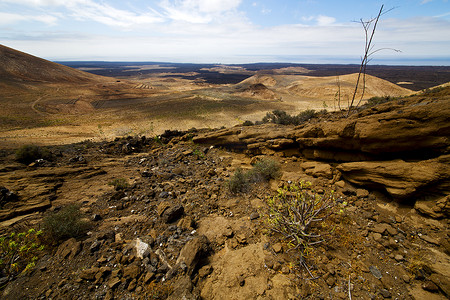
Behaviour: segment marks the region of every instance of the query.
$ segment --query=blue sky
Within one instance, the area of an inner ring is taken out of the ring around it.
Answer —
[[[206,63],[298,62],[309,63],[358,63],[364,47],[364,36],[362,26],[358,22],[361,18],[365,20],[375,17],[383,3],[388,11],[382,18],[375,36],[375,48],[394,48],[403,52],[385,50],[374,54],[372,64],[450,65],[450,0],[296,0],[132,0],[0,0],[0,43],[10,47],[52,60],[160,61]]]

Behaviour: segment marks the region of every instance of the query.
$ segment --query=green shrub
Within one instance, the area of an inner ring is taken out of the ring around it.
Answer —
[[[241,168],[237,168],[233,175],[228,182],[228,187],[230,191],[230,192],[234,193],[243,192],[247,190],[249,186],[249,182],[248,178],[247,173],[242,170]]]
[[[251,121],[247,120],[245,121],[244,121],[242,125],[245,126],[251,126],[255,124]]]
[[[278,178],[280,175],[280,166],[278,162],[269,158],[265,158],[255,164],[251,170],[245,171],[240,168],[236,169],[233,175],[228,182],[228,187],[231,193],[236,193],[243,192],[247,191],[252,183],[267,181]]]
[[[79,205],[72,204],[65,207],[58,211],[51,214],[44,218],[43,223],[44,232],[51,241],[58,242],[69,238],[82,236],[90,229],[91,225],[89,221],[83,218],[84,216],[80,209]]]
[[[335,201],[333,191],[319,195],[312,190],[309,182],[301,182],[297,184],[287,184],[280,188],[274,196],[266,199],[267,208],[265,215],[265,219],[270,231],[277,234],[281,235],[281,239],[286,243],[290,250],[294,251],[298,258],[297,262],[299,267],[309,269],[306,260],[312,246],[322,243],[327,232],[324,233],[321,226],[326,218],[332,213],[332,209],[335,205]]]
[[[198,149],[194,149],[192,153],[193,155],[197,157],[197,159],[204,159],[206,157],[204,152],[202,150]]]
[[[287,112],[280,110],[275,110],[271,112],[268,112],[264,118],[262,120],[263,123],[272,123],[286,125],[299,125],[309,120],[317,115],[318,114],[314,111],[316,110],[309,109],[302,112],[295,116],[290,116]]]
[[[267,158],[263,158],[263,159],[259,161],[254,165],[252,170],[248,173],[254,182],[263,181],[269,181],[269,180],[278,178],[281,175],[280,170],[280,164],[276,161],[272,159]]]
[[[129,186],[129,184],[125,178],[117,178],[115,179],[108,184],[113,185],[116,191],[120,190],[124,190],[128,188]]]
[[[49,160],[51,159],[51,153],[47,150],[35,145],[24,145],[16,151],[15,156],[17,161],[18,161],[25,164],[29,164],[33,162],[38,159],[42,159]]]
[[[285,111],[279,110],[275,110],[271,112],[268,112],[264,118],[262,120],[263,123],[270,123],[281,124],[285,125],[292,124],[293,120],[292,116],[288,115]]]
[[[18,274],[26,272],[34,267],[37,260],[44,248],[44,246],[40,244],[40,240],[39,238],[43,231],[36,231],[35,229],[31,229],[26,232],[18,233],[13,233],[0,237],[0,277],[6,276],[10,279]]]
[[[300,124],[309,120],[316,116],[317,113],[312,109],[308,109],[300,113],[295,117],[296,119],[297,124],[296,125]]]

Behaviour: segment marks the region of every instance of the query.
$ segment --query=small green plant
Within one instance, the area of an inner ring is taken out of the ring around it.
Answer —
[[[129,184],[125,178],[117,178],[113,180],[108,184],[114,186],[114,188],[116,191],[123,190],[127,189],[129,186]]]
[[[193,155],[197,156],[197,158],[201,159],[205,158],[205,153],[202,151],[198,149],[194,149],[192,153]]]
[[[251,126],[255,124],[251,121],[247,120],[245,121],[244,121],[242,125],[245,126]]]
[[[164,144],[161,138],[161,136],[157,135],[155,135],[153,139],[156,144],[162,145]]]
[[[47,150],[35,145],[25,145],[15,151],[15,154],[16,160],[20,162],[25,164],[29,164],[37,160],[38,159],[43,159],[50,160],[51,158],[51,153]]]
[[[0,237],[0,276],[6,276],[10,279],[19,274],[25,273],[33,268],[40,254],[43,250],[44,246],[40,244],[40,240],[39,238],[43,231],[37,231],[34,229],[30,229],[26,232],[14,233]]]
[[[333,191],[319,195],[315,191],[311,189],[311,183],[307,182],[301,182],[297,184],[286,184],[278,190],[276,194],[266,200],[267,210],[265,214],[266,218],[266,222],[271,232],[277,234],[281,235],[282,240],[288,245],[289,251],[293,251],[298,258],[297,262],[299,266],[306,269],[312,278],[314,277],[310,271],[306,259],[311,252],[314,245],[324,242],[324,237],[327,233],[323,233],[321,225],[328,216],[332,213],[332,209],[335,205],[334,195]]]
[[[82,236],[84,234],[90,229],[91,225],[89,221],[85,219],[83,214],[80,210],[80,206],[78,205],[72,204],[67,206],[56,212],[51,213],[51,214],[44,218],[43,223],[44,233],[45,231],[46,235],[51,241],[58,242],[69,238]]]
[[[251,170],[245,171],[238,167],[228,182],[228,188],[231,193],[236,193],[243,192],[247,191],[252,183],[267,181],[278,178],[280,175],[280,166],[278,162],[272,159],[264,158],[256,163]]]

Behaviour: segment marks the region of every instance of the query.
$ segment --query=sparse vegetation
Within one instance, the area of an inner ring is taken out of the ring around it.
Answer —
[[[153,281],[147,286],[149,293],[149,299],[156,300],[163,299],[167,299],[167,298],[173,291],[173,287],[170,285]]]
[[[25,164],[29,164],[39,159],[50,160],[51,158],[51,153],[47,150],[38,146],[34,145],[25,145],[16,150],[15,156],[17,161],[18,161]]]
[[[441,86],[439,86],[432,88],[428,88],[423,91],[423,94],[429,96],[434,95],[438,95],[442,92],[445,91],[445,88]]]
[[[294,251],[294,255],[298,256],[297,262],[298,266],[306,269],[312,277],[314,277],[310,271],[306,259],[311,248],[313,246],[324,242],[324,233],[321,232],[321,226],[326,218],[332,213],[332,209],[335,205],[334,193],[331,191],[320,195],[311,188],[311,183],[307,182],[301,182],[297,184],[292,183],[285,185],[277,191],[276,195],[267,199],[266,202],[267,206],[266,221],[271,232],[281,235],[282,239],[287,245],[290,251]]]
[[[21,273],[25,273],[34,267],[37,260],[40,254],[43,250],[44,246],[40,244],[40,236],[43,231],[37,231],[34,229],[30,229],[26,232],[16,233],[14,232],[4,236],[0,237],[0,277],[6,277],[10,280],[15,276]]]
[[[397,99],[389,96],[386,96],[382,97],[373,97],[367,100],[366,107],[370,107],[384,103]]]
[[[271,112],[268,112],[264,118],[262,119],[262,123],[272,123],[286,125],[299,125],[311,119],[317,115],[316,111],[311,109],[309,109],[302,112],[295,116],[293,116],[289,115],[286,111],[279,110],[275,110]]]
[[[205,154],[202,150],[198,149],[194,149],[192,154],[196,156],[197,156],[198,159],[203,159],[205,158]]]
[[[251,170],[245,171],[238,167],[228,182],[228,187],[231,193],[236,193],[243,192],[247,191],[252,183],[267,181],[274,179],[280,176],[280,167],[279,163],[271,159],[266,158],[259,161],[255,164]]]
[[[78,205],[72,204],[67,206],[56,212],[52,213],[43,219],[43,226],[46,237],[52,242],[58,242],[70,238],[74,237],[78,237],[84,234],[88,231],[91,226],[90,222],[86,220]]]
[[[228,187],[231,193],[234,193],[243,192],[248,189],[248,184],[249,182],[247,173],[242,170],[241,168],[237,168],[233,175],[228,182]]]
[[[109,184],[113,186],[116,191],[128,189],[129,185],[128,181],[124,178],[117,178],[113,180],[109,183]]]
[[[269,181],[269,180],[278,178],[280,175],[280,164],[276,161],[272,159],[266,158],[265,158],[255,163],[252,170],[249,172],[252,179],[252,181],[256,182],[261,181]]]

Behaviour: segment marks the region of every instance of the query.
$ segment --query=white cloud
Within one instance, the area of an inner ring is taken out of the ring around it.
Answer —
[[[40,6],[64,6],[75,3],[81,3],[86,1],[84,0],[2,0],[2,2],[9,3],[19,4],[24,5],[39,7]]]
[[[160,3],[160,7],[165,11],[165,15],[170,19],[176,21],[180,21],[194,23],[208,23],[221,16],[225,13],[237,9],[243,0],[177,0],[173,1],[169,0],[162,0]]]
[[[335,18],[327,16],[320,15],[316,18],[318,26],[328,26],[334,23],[336,20]]]
[[[0,12],[0,25],[8,25],[20,22],[26,21],[35,21],[47,24],[48,25],[55,25],[57,21],[57,18],[53,16],[49,15],[30,15],[7,13]]]
[[[303,22],[307,22],[308,23],[312,21],[315,21],[318,26],[328,26],[334,24],[336,21],[337,20],[333,17],[321,15],[317,15],[319,16],[307,16],[309,17],[304,16],[301,18]]]
[[[421,3],[422,5],[430,2],[434,0],[423,0]]]
[[[164,18],[154,10],[150,9],[146,12],[142,13],[136,13],[131,11],[118,9],[102,1],[101,2],[93,0],[1,0],[4,2],[18,4],[35,7],[46,7],[51,6],[62,7],[66,9],[71,13],[70,17],[73,17],[79,20],[91,20],[111,26],[114,26],[128,28],[136,25],[151,24],[164,21]],[[51,21],[56,23],[56,19]]]
[[[112,26],[125,27],[125,28],[137,25],[151,24],[163,21],[163,18],[153,11],[139,14],[124,10],[117,9],[105,3],[99,4],[89,0],[79,0],[67,5],[67,6],[72,12],[72,16],[79,19],[87,19]]]

